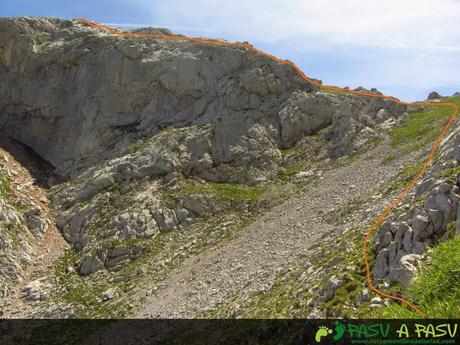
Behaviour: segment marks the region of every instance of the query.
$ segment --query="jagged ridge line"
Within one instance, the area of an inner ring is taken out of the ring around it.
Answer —
[[[291,61],[282,59],[264,52],[245,42],[225,42],[209,40],[201,38],[162,34],[130,33],[123,32],[105,25],[96,23],[84,18],[78,18],[77,21],[95,28],[102,29],[116,35],[124,37],[148,37],[197,42],[210,45],[234,47],[242,47],[280,63],[291,66],[304,81],[317,87],[320,89],[333,90],[370,97],[385,99],[400,105],[411,106],[426,106],[449,107],[453,110],[452,114],[443,129],[441,133],[433,145],[431,151],[417,175],[403,190],[390,205],[385,208],[377,217],[366,233],[363,244],[363,255],[366,268],[367,278],[368,284],[372,291],[381,296],[395,300],[407,305],[423,317],[427,316],[426,312],[421,311],[417,306],[404,298],[388,294],[380,290],[373,285],[367,253],[367,245],[370,237],[388,216],[391,212],[422,177],[426,171],[432,160],[441,141],[452,124],[459,111],[459,106],[453,103],[447,102],[407,102],[401,101],[393,97],[381,94],[375,94],[333,86],[324,85],[306,76],[302,70],[297,65]]]

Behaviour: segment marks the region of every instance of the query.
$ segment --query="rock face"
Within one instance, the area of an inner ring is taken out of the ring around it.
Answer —
[[[221,134],[212,138],[216,147],[237,145],[243,135],[261,122],[274,123],[279,104],[288,98],[290,92],[301,89],[311,92],[315,88],[304,83],[292,68],[271,61],[239,48],[209,46],[192,43],[171,44],[163,40],[122,38],[89,28],[76,22],[38,18],[21,18],[0,20],[0,74],[2,81],[0,88],[0,102],[2,109],[0,128],[16,139],[28,145],[57,168],[61,174],[70,175],[77,169],[87,167],[126,150],[136,140],[159,132],[162,128],[207,123],[218,123],[216,131],[241,128],[240,132],[226,138]],[[237,153],[216,151],[218,161],[231,161]]]
[[[338,179],[328,171],[336,158],[361,152],[385,137],[385,131],[399,121],[409,109],[384,99],[321,90],[303,80],[291,67],[264,57],[242,47],[210,46],[206,44],[155,38],[122,37],[72,21],[43,18],[10,18],[0,21],[0,130],[33,150],[52,173],[35,180],[5,152],[0,151],[0,296],[15,295],[36,305],[52,301],[55,293],[75,296],[74,282],[83,282],[97,293],[91,298],[107,306],[123,305],[127,293],[136,287],[138,275],[154,281],[188,257],[215,245],[277,202],[276,197],[290,195],[300,186],[334,180],[342,182],[316,193],[333,190],[325,205],[348,200],[342,196],[335,199],[337,189],[345,186],[345,193],[355,196],[356,184],[346,186],[350,177],[372,176],[369,183],[378,185],[398,171],[398,166],[384,171],[365,162],[359,172],[344,169]],[[394,282],[406,288],[415,279],[429,247],[460,230],[460,176],[456,175],[460,161],[460,133],[454,132],[443,142],[439,160],[409,194],[396,214],[386,220],[377,233],[373,279],[384,288]],[[325,286],[311,288],[311,317],[340,317],[336,308],[320,311],[320,305],[332,305],[351,289],[358,292],[350,302],[356,306],[382,307],[388,302],[360,287],[358,291],[353,280],[354,265],[345,267],[345,273],[337,269],[345,259],[339,256],[320,264],[327,269],[306,271]],[[353,213],[364,221],[374,213],[372,197],[364,214]],[[171,34],[167,29],[143,28],[131,32]],[[338,228],[330,233],[326,248],[341,234]],[[289,228],[306,227],[307,222],[289,222]],[[63,316],[56,306],[45,315]],[[378,90],[358,88],[361,93],[379,94]],[[62,255],[67,246],[63,238],[76,250]],[[353,251],[353,242],[339,250]],[[37,182],[50,188],[45,192],[36,186]],[[0,300],[1,304],[15,308],[16,304]],[[439,99],[440,95],[432,92],[429,99]],[[325,215],[323,206],[317,215]],[[198,285],[209,284],[204,278]],[[380,155],[370,160],[380,162]],[[24,281],[20,292],[17,284]]]
[[[176,43],[153,38],[124,38],[91,28],[77,22],[42,18],[16,18],[0,20],[0,75],[2,82],[0,89],[0,104],[2,108],[0,128],[10,136],[31,147],[54,166],[61,175],[72,176],[83,169],[127,152],[128,148],[138,141],[159,133],[163,128],[205,124],[211,125],[207,144],[191,142],[198,150],[209,150],[208,162],[216,164],[246,165],[257,157],[254,164],[277,159],[277,147],[288,147],[305,134],[311,134],[333,123],[337,128],[329,135],[334,138],[357,125],[348,123],[348,117],[374,117],[377,111],[391,107],[396,117],[403,112],[390,102],[349,97],[345,99],[331,95],[315,94],[315,87],[304,82],[291,67],[273,61],[242,48],[219,47],[187,42]],[[165,172],[158,166],[157,173]],[[359,103],[370,104],[364,108]]]
[[[419,263],[425,259],[423,255],[429,247],[459,231],[460,227],[460,199],[459,186],[460,178],[453,170],[460,162],[460,155],[458,151],[460,140],[460,135],[457,128],[442,147],[439,160],[407,196],[405,203],[409,205],[413,204],[408,210],[397,217],[391,216],[384,222],[377,233],[378,241],[375,247],[376,261],[373,270],[373,277],[375,282],[387,281],[400,284],[404,287],[409,286],[413,279],[417,276]]]
[[[429,100],[433,100],[442,98],[442,97],[438,92],[434,91],[430,92],[430,93],[427,98]]]
[[[403,115],[406,108],[383,99],[324,92],[305,82],[292,67],[269,59],[241,47],[212,46],[191,42],[175,42],[160,38],[120,37],[75,21],[41,18],[0,18],[0,131],[30,147],[53,166],[59,179],[50,179],[49,184],[57,184],[50,193],[57,225],[64,237],[78,252],[80,259],[77,267],[80,274],[88,275],[104,268],[116,270],[137,257],[145,248],[137,242],[184,228],[195,218],[205,217],[217,211],[207,196],[197,193],[170,198],[179,181],[221,182],[254,185],[274,180],[282,162],[281,150],[292,147],[298,141],[322,131],[320,140],[325,149],[325,156],[333,158],[356,152],[378,137],[377,129]],[[37,210],[30,209],[23,215],[28,227],[37,233],[43,233],[48,225],[41,220]],[[167,32],[162,29],[145,28],[136,32]]]

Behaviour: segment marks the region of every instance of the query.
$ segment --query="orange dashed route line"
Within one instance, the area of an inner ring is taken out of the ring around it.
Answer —
[[[374,94],[332,86],[324,85],[306,76],[297,65],[288,60],[284,60],[264,52],[245,42],[226,42],[210,40],[194,37],[188,37],[176,35],[133,33],[126,33],[102,24],[98,24],[86,19],[75,19],[77,21],[95,28],[99,28],[112,34],[124,37],[149,37],[183,41],[192,41],[217,46],[242,47],[280,63],[291,66],[304,81],[321,89],[329,90],[333,90],[370,97],[385,99],[400,105],[448,107],[452,109],[452,114],[443,129],[439,136],[434,143],[431,150],[422,167],[416,176],[412,180],[400,193],[393,202],[382,211],[370,227],[366,233],[363,244],[363,255],[366,268],[368,286],[378,295],[398,301],[408,306],[418,313],[421,317],[427,317],[427,313],[424,312],[411,302],[403,298],[385,293],[374,286],[372,280],[369,262],[367,252],[369,239],[391,212],[414,186],[420,180],[430,164],[435,154],[437,149],[449,128],[450,128],[459,111],[459,106],[454,103],[444,102],[404,102],[392,97],[380,94]]]

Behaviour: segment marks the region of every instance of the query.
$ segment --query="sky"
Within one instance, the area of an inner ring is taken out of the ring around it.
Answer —
[[[435,90],[444,95],[450,95],[460,90],[460,0],[257,0],[100,0],[1,0],[0,17],[15,16],[49,16],[72,19],[82,17],[101,23],[123,26],[149,26],[166,27],[176,33],[198,36],[225,38],[230,41],[248,41],[256,47],[275,56],[293,61],[310,77],[321,79],[324,84],[340,86],[376,88],[386,94],[408,101],[424,100],[429,92]]]

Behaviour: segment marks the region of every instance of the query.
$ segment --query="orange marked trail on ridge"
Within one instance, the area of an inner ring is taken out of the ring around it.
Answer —
[[[452,124],[459,111],[459,106],[453,103],[445,102],[404,102],[390,96],[369,93],[332,86],[324,85],[306,76],[296,64],[288,60],[284,60],[261,51],[246,42],[224,42],[194,37],[188,37],[177,35],[133,33],[126,33],[102,24],[98,24],[86,19],[78,19],[76,20],[91,27],[101,29],[115,35],[123,37],[148,37],[182,41],[191,41],[215,46],[240,47],[247,49],[272,60],[283,64],[291,66],[304,81],[321,89],[328,90],[333,90],[370,97],[384,99],[400,105],[448,107],[452,109],[452,113],[450,117],[439,136],[434,143],[431,150],[422,167],[418,173],[400,193],[391,204],[384,209],[369,228],[365,236],[363,244],[363,256],[366,268],[368,286],[378,295],[398,301],[408,306],[414,310],[422,317],[428,316],[414,304],[403,298],[385,293],[374,286],[372,280],[369,262],[367,252],[369,239],[391,212],[414,186],[420,180],[430,164],[435,154],[437,149],[449,128]]]

